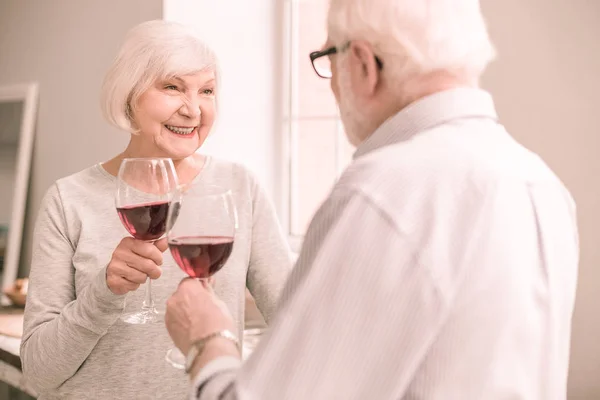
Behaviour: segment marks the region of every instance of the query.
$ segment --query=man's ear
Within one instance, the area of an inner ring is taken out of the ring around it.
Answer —
[[[364,96],[368,97],[373,95],[381,78],[380,74],[380,70],[377,65],[375,54],[372,47],[368,42],[362,41],[351,41],[348,48],[349,56],[349,62],[352,74],[353,86]]]

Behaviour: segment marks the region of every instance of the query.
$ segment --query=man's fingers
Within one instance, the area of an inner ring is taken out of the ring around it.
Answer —
[[[175,294],[188,293],[196,293],[201,292],[204,288],[204,280],[199,280],[194,278],[186,277],[180,282],[177,290]]]
[[[212,277],[205,279],[201,279],[200,282],[205,290],[206,290],[211,293],[214,293],[213,286],[214,288],[214,277]]]
[[[190,282],[194,282],[195,280],[195,279],[190,277],[186,277],[182,279],[179,284],[178,287],[179,288],[183,286],[185,283],[186,285]]]
[[[216,284],[216,277],[217,276],[213,275],[206,279],[211,287],[214,288]]]

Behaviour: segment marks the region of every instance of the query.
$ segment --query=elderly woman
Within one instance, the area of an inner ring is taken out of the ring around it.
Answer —
[[[136,290],[147,277],[154,278],[153,291],[157,304],[163,305],[185,275],[177,266],[162,242],[155,245],[138,241],[128,236],[116,213],[114,198],[116,176],[123,158],[136,157],[166,157],[172,159],[181,184],[191,186],[216,184],[231,189],[240,218],[234,249],[227,264],[217,276],[215,289],[234,316],[240,336],[243,330],[245,289],[249,289],[268,322],[291,266],[290,254],[271,203],[253,176],[241,166],[196,153],[208,136],[215,119],[219,76],[215,57],[212,51],[180,25],[162,21],[149,21],[130,31],[105,81],[103,92],[105,114],[111,123],[131,133],[130,142],[123,152],[111,160],[57,181],[48,191],[43,200],[37,221],[21,352],[24,375],[44,399],[150,399],[185,398],[187,386],[185,374],[165,362],[165,354],[173,345],[163,323],[139,325],[125,323],[120,319],[121,313],[139,310],[144,291]]]

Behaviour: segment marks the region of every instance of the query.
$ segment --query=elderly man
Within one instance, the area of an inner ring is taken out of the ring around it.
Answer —
[[[491,96],[477,87],[481,75],[494,54],[477,0],[332,0],[329,11],[327,45],[310,56],[317,74],[330,79],[349,141],[358,146],[353,162],[340,179],[310,225],[300,257],[282,295],[274,323],[248,362],[241,364],[230,315],[208,286],[192,280],[184,281],[168,303],[167,326],[175,343],[187,356],[194,399],[271,399],[275,400],[336,399],[516,399],[565,399],[569,353],[570,327],[575,294],[579,252],[574,203],[568,191],[538,156],[519,145],[499,123]]]

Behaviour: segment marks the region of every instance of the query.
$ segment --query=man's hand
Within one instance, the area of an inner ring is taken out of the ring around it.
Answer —
[[[165,320],[167,329],[176,346],[181,350],[183,354],[187,354],[192,344],[196,341],[210,334],[226,329],[236,332],[236,328],[227,306],[215,295],[209,283],[205,281],[200,281],[186,277],[180,284],[177,291],[168,299]]]

